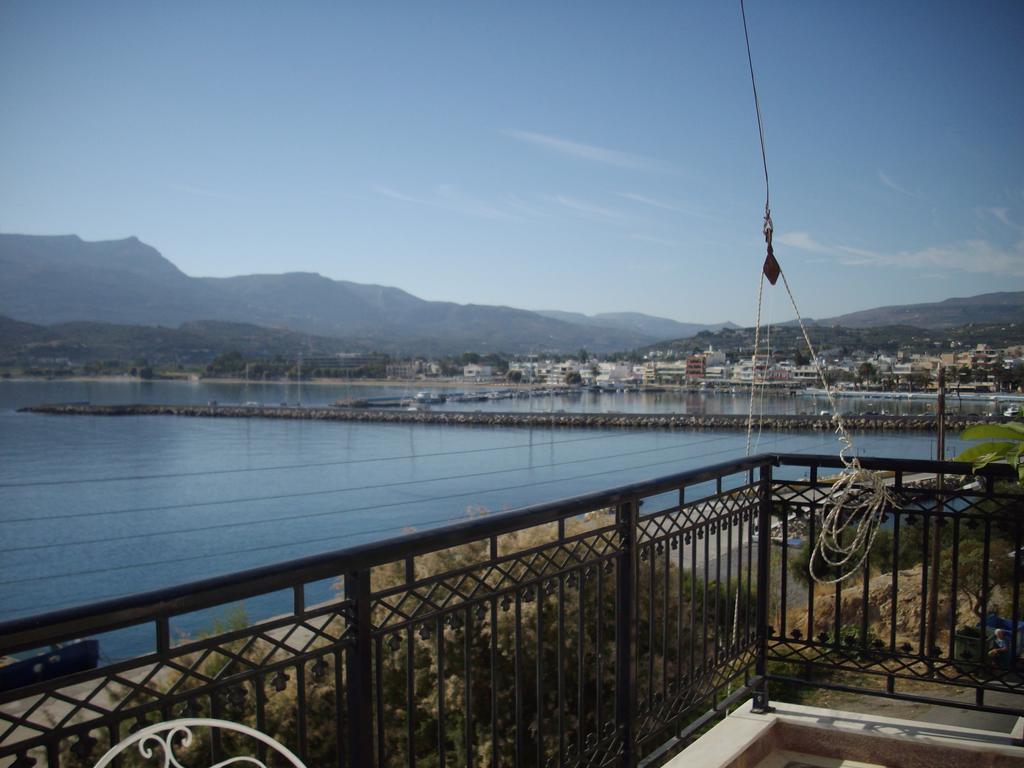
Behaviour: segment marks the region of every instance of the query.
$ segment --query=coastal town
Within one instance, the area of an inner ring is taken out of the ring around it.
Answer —
[[[662,388],[721,391],[759,386],[783,393],[828,385],[838,392],[874,391],[920,393],[937,390],[938,369],[944,369],[946,391],[955,394],[1011,394],[1024,392],[1024,343],[997,348],[983,342],[968,348],[955,348],[934,353],[823,349],[814,361],[800,352],[781,351],[754,355],[740,351],[727,352],[712,345],[690,354],[659,350],[617,355],[593,355],[582,349],[572,355],[534,355],[512,356],[472,353],[437,359],[422,357],[403,358],[371,353],[302,354],[247,358],[238,353],[220,355],[205,365],[153,364],[144,359],[132,363],[116,361],[78,363],[68,358],[54,358],[26,366],[9,366],[1,375],[6,379],[28,376],[55,378],[102,376],[126,376],[144,379],[223,379],[249,381],[305,381],[331,379],[353,383],[378,382],[465,383],[479,385],[513,385],[525,387],[589,388],[595,391]]]
[[[822,386],[822,377],[839,391],[875,390],[916,392],[935,391],[938,369],[945,368],[947,390],[962,393],[1011,393],[1024,391],[1024,344],[998,348],[980,343],[972,348],[929,354],[823,350],[813,362],[800,353],[745,355],[727,353],[710,345],[706,350],[685,355],[654,351],[642,355],[596,356],[581,350],[576,355],[543,357],[538,355],[511,357],[467,353],[458,358],[435,360],[425,358],[391,359],[385,356],[354,353],[329,356],[312,356],[278,364],[284,374],[268,375],[262,363],[246,363],[239,358],[232,369],[217,360],[207,368],[207,375],[240,379],[283,378],[385,379],[395,381],[457,381],[481,384],[507,384],[555,387],[576,386],[607,390],[663,387],[707,389],[765,386],[784,391]]]

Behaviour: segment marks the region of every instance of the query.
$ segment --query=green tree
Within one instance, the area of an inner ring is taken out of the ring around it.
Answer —
[[[999,462],[1006,463],[1016,469],[1020,483],[1024,485],[1024,465],[1021,458],[1024,453],[1024,423],[1011,422],[1004,424],[985,424],[972,426],[961,434],[961,440],[982,441],[968,448],[956,457],[957,461],[971,462],[975,471],[991,463]]]
[[[1013,551],[1008,542],[995,539],[989,545],[989,559],[986,566],[984,555],[984,541],[971,539],[959,543],[956,587],[958,599],[966,603],[974,615],[982,619],[982,611],[986,603],[989,611],[999,612],[1002,607],[996,597],[996,589],[1012,584],[1014,561],[1012,557],[1006,557],[1007,550]],[[948,595],[952,587],[952,567],[946,567],[940,570],[944,590]],[[943,563],[953,563],[952,547],[943,551]]]
[[[892,571],[892,535],[890,531],[885,529],[881,529],[876,533],[869,559],[869,574],[874,574]],[[789,573],[797,582],[805,587],[810,586],[811,579],[810,570],[811,556],[813,549],[813,542],[807,540],[797,551],[790,554],[788,560]],[[815,576],[820,580],[828,580],[835,579],[839,574],[838,570],[829,566],[819,557],[814,559],[815,567]]]
[[[863,361],[858,367],[857,374],[859,381],[863,382],[874,381],[877,375],[877,371],[874,365],[867,361]]]
[[[239,351],[231,351],[217,356],[207,367],[208,372],[214,374],[219,374],[236,375],[244,372],[246,363],[242,355]]]

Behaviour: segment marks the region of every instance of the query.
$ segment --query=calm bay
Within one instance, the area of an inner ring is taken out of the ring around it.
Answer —
[[[409,388],[349,387],[342,385],[274,384],[151,382],[128,380],[96,382],[0,381],[0,535],[5,545],[0,565],[0,620],[152,589],[349,546],[484,514],[594,491],[740,457],[745,452],[745,435],[739,432],[596,430],[454,427],[258,419],[204,419],[151,416],[128,417],[50,416],[15,412],[29,403],[87,401],[98,403],[296,402],[312,405],[352,396],[403,395]],[[746,396],[663,393],[592,395],[463,404],[464,408],[665,412],[744,413]],[[871,433],[855,436],[856,451],[862,455],[933,458],[933,435]],[[764,433],[757,438],[755,450],[834,454],[838,447],[832,433]],[[764,413],[816,412],[813,398],[767,397]],[[264,615],[281,608],[271,603],[245,606],[250,614]],[[328,599],[330,584],[311,588],[309,600]],[[181,631],[193,631],[210,617],[195,617],[181,623]],[[118,641],[121,653],[130,651],[131,641]],[[954,438],[946,450],[959,450]]]

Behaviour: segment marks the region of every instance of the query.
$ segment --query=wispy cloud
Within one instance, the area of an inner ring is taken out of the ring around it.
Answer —
[[[541,210],[533,204],[523,200],[516,195],[509,195],[505,201],[506,205],[517,212],[529,217],[548,218],[549,214]]]
[[[820,243],[815,240],[809,233],[796,231],[798,232],[778,233],[773,235],[773,242],[778,243],[809,252],[823,254],[827,254],[834,253],[835,249]]]
[[[429,196],[416,196],[376,183],[372,188],[376,193],[390,199],[410,204],[440,209],[464,215],[489,219],[513,220],[521,217],[463,193],[457,186],[447,184],[437,185]]]
[[[553,198],[554,202],[586,218],[606,221],[620,224],[626,222],[631,217],[619,211],[576,198],[560,195]]]
[[[236,195],[196,185],[176,183],[171,183],[168,185],[171,189],[191,195],[229,202],[238,202],[244,199]]]
[[[435,193],[443,204],[458,212],[477,217],[495,219],[515,219],[519,217],[472,196],[465,194],[456,185],[442,184],[437,186]]]
[[[619,196],[634,202],[659,209],[708,220],[719,221],[725,220],[705,211],[704,211],[672,201],[666,201],[657,199],[631,192],[619,192]]]
[[[666,170],[665,166],[651,159],[638,155],[589,144],[569,140],[539,133],[514,129],[505,129],[500,132],[507,137],[563,155],[612,166],[637,170]]]
[[[911,191],[893,181],[885,172],[878,168],[878,177],[882,184],[892,190],[909,197],[920,200],[924,199],[921,195]]]
[[[983,217],[987,216],[995,219],[1005,226],[1018,232],[1024,231],[1024,227],[1020,226],[1010,219],[1009,214],[1009,209],[1005,207],[981,207],[975,210],[979,216]]]
[[[639,233],[632,233],[627,236],[630,239],[654,244],[672,248],[679,248],[681,247],[680,243],[672,240]]]
[[[922,249],[891,252],[881,252],[848,246],[821,243],[806,232],[776,234],[775,241],[805,251],[833,256],[840,264],[853,267],[891,267],[922,270],[922,273],[933,277],[940,273],[936,271],[1000,275],[1024,277],[1024,238],[1007,249],[985,240],[976,239],[945,245],[930,246]]]
[[[404,202],[420,205],[432,206],[436,203],[425,199],[411,196],[380,184],[376,184],[371,187],[377,193],[388,198]]]

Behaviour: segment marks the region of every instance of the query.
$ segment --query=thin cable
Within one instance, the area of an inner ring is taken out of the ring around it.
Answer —
[[[766,197],[765,206],[766,218],[770,215],[770,192],[765,143],[765,136],[761,111],[752,61],[752,57],[746,18],[744,0],[740,0],[742,20],[750,75],[758,127],[764,173]]]
[[[27,552],[101,544],[115,543],[168,536],[181,535],[243,527],[250,528],[254,526],[311,519],[357,512],[361,512],[429,501],[443,500],[473,495],[484,495],[494,492],[518,489],[578,479],[586,478],[635,469],[657,466],[678,461],[678,458],[665,461],[631,467],[626,467],[564,478],[557,478],[441,496],[351,508],[272,517],[259,520],[251,520],[161,531],[130,534],[121,536],[28,546],[5,549],[6,553]]]
[[[259,522],[277,522],[324,517],[347,512],[368,511],[474,496],[479,496],[497,492],[561,483],[672,464],[682,460],[680,458],[573,476],[502,487],[456,493],[421,499],[414,499],[349,509],[305,514]],[[100,569],[94,569],[1,581],[2,586],[90,575],[95,575],[210,558],[209,553],[157,561],[153,561]],[[335,537],[306,539],[216,553],[221,558],[261,551],[266,551],[326,541],[345,540],[356,532]],[[162,534],[139,534],[127,537],[103,539],[103,542],[115,543],[123,540],[153,537]],[[807,435],[798,434],[779,437],[777,442],[805,439]],[[701,457],[718,455],[731,452],[733,448],[727,448],[718,451],[703,453]],[[190,532],[206,531],[221,526],[208,526],[201,529],[194,529]],[[66,545],[53,546],[71,546],[80,542],[72,542]],[[251,526],[259,523],[245,523]]]
[[[433,526],[466,521],[472,516],[464,515],[459,517],[449,518],[438,518],[382,528],[349,533],[342,536],[315,539],[234,551],[226,554],[231,555],[307,544],[346,540],[358,537],[363,537],[398,531],[418,530],[425,526]],[[22,606],[9,609],[7,615],[13,614],[31,607],[34,613],[53,608],[88,601],[92,602],[126,596],[135,593],[131,592],[117,592],[100,595],[94,595],[72,600],[67,600],[41,604],[33,603],[29,606]],[[48,577],[34,577],[33,581],[68,577],[87,574],[99,574],[136,568],[178,563],[183,561],[207,559],[206,554],[183,558],[177,558],[137,565],[133,565]],[[804,434],[779,437],[779,441],[803,438]],[[725,450],[704,455],[717,455]]]
[[[853,451],[853,445],[790,288],[784,272],[773,257],[772,244],[773,226],[770,209],[770,192],[762,114],[757,92],[744,1],[740,0],[745,40],[759,134],[765,181],[766,196],[763,230],[768,252],[761,280],[762,287],[766,270],[771,262],[781,277],[829,401],[840,445],[839,458],[844,467],[830,489],[822,505],[822,522],[808,565],[809,575],[816,583],[827,584],[842,582],[857,572],[868,558],[886,508],[895,502],[879,473],[864,470],[856,456],[849,460],[846,454]],[[821,578],[816,573],[816,565],[820,560],[837,570],[836,579]],[[758,294],[758,326],[755,332],[755,371],[762,296]],[[752,390],[748,428],[748,454],[752,435],[753,396]],[[851,528],[856,532],[849,543],[843,543],[844,535]]]
[[[111,510],[100,512],[80,512],[38,517],[24,517],[0,521],[0,525],[28,522],[32,523],[81,518],[94,518],[114,515],[135,514],[205,508],[233,504],[254,503],[337,494],[355,491],[373,490],[473,478],[526,471],[535,468],[528,465],[516,467],[412,480],[397,481],[360,486],[229,499]],[[681,450],[696,446],[728,439],[730,435],[723,435],[692,442],[683,445],[672,445],[607,455],[562,461],[542,465],[546,468],[578,464],[671,450]],[[207,525],[174,532],[189,533],[208,529]],[[105,538],[89,541],[82,541],[73,543],[90,543],[110,540]],[[8,552],[23,551],[31,547],[4,550]],[[267,519],[290,519],[286,517]]]
[[[31,607],[34,613],[58,606],[73,604],[79,604],[85,601],[97,601],[126,596],[136,592],[123,592],[109,593],[102,595],[94,595],[83,598],[40,604],[33,603],[29,606],[22,606],[11,609],[9,613],[16,613],[27,608]],[[416,527],[406,523],[406,524],[352,533],[332,539],[319,539],[314,541],[329,541],[362,537],[405,530]],[[423,521],[419,521],[419,524],[429,526],[463,521],[472,518],[466,515],[458,518],[442,518]],[[192,558],[177,558],[173,560],[153,562],[148,565],[157,565],[178,562],[184,559],[202,559],[203,555]],[[127,569],[135,566],[126,566]],[[296,546],[301,542],[296,542]]]
[[[756,363],[759,346],[763,293],[765,276],[762,271],[759,277],[759,283],[757,301],[757,308],[755,328],[754,347],[752,362],[756,373]],[[746,440],[746,450],[745,455],[751,455],[752,443],[754,398],[754,383],[752,377],[751,384],[748,411],[747,433]]]
[[[159,479],[173,479],[255,472],[302,469],[349,465],[483,453],[531,447],[530,442],[505,446],[414,454],[341,460],[325,462],[279,465],[245,468],[235,468],[176,473],[170,473],[123,476],[6,483],[0,482],[0,488],[20,488],[137,481]],[[605,440],[637,434],[634,430],[614,434],[590,436],[557,441],[554,445],[582,442],[601,439]]]

